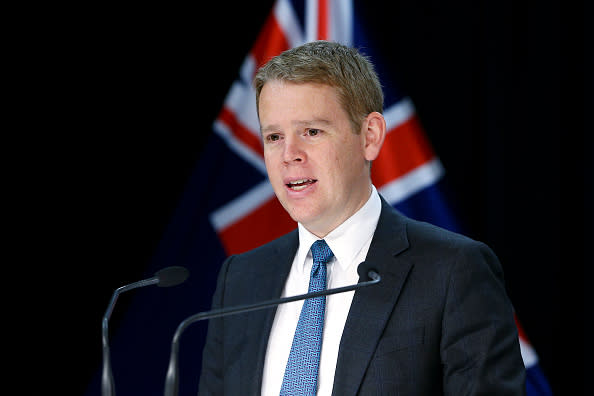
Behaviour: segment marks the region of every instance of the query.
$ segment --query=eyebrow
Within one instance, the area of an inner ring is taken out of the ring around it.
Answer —
[[[297,127],[303,127],[311,125],[318,125],[322,124],[324,126],[330,125],[333,123],[326,119],[319,118],[315,118],[310,120],[303,120],[293,121],[292,124]],[[282,130],[278,124],[272,124],[260,129],[260,133],[263,134],[268,132]]]

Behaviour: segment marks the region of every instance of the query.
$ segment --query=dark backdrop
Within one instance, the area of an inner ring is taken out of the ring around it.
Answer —
[[[141,278],[177,203],[226,94],[270,9],[271,0],[188,8],[112,6],[35,10],[31,29],[21,29],[24,44],[18,52],[31,61],[19,61],[24,83],[15,96],[30,108],[20,122],[26,150],[17,163],[23,174],[18,183],[32,193],[23,195],[22,230],[27,243],[19,258],[28,275],[35,274],[31,308],[45,314],[28,337],[36,347],[27,353],[27,372],[35,378],[52,366],[58,374],[50,377],[53,382],[35,382],[43,388],[65,387],[81,394],[101,361],[100,321],[114,288]],[[447,171],[456,200],[455,205],[469,235],[491,245],[504,265],[508,289],[519,317],[540,358],[541,365],[557,395],[586,384],[584,373],[593,371],[586,352],[593,349],[587,333],[592,332],[592,168],[592,6],[562,7],[555,0],[523,3],[520,7],[510,1],[400,1],[387,7],[379,1],[369,1],[366,18],[377,26],[374,33],[402,89],[412,97],[427,133]],[[121,300],[114,314],[111,331],[115,331],[129,300]]]

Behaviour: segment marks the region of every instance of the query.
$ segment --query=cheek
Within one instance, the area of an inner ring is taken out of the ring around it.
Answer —
[[[361,147],[351,141],[344,142],[343,150],[333,153],[331,157],[333,162],[333,167],[339,174],[343,175],[340,179],[346,183],[349,183],[353,177],[358,177],[361,169],[365,163],[365,159]]]
[[[280,168],[278,164],[269,156],[265,156],[264,159],[266,169],[270,182],[274,185],[276,181],[280,179],[279,172],[280,174]]]
[[[331,182],[331,191],[341,196],[346,191],[350,190],[353,181],[354,159],[349,157],[350,154],[345,152],[333,152],[331,153],[327,153],[325,159],[325,172]]]
[[[263,155],[264,161],[267,168],[267,169],[272,170],[278,168],[278,161],[276,157],[277,156],[275,150],[269,149],[264,148]]]
[[[273,182],[280,177],[279,166],[274,164],[275,163],[269,162],[271,163],[265,163],[267,173],[272,182]]]

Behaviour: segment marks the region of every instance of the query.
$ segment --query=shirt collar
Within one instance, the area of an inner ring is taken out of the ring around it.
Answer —
[[[328,234],[324,239],[334,254],[337,263],[344,270],[351,265],[353,260],[368,240],[372,237],[378,222],[381,210],[381,200],[375,187],[372,184],[372,191],[368,200],[358,211],[335,229]],[[297,261],[299,270],[304,271],[305,262],[310,250],[312,244],[319,238],[310,232],[300,223],[298,223],[299,240],[300,242],[297,254]]]

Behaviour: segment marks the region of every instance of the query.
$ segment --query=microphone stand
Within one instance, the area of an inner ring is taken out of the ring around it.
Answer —
[[[115,396],[115,388],[112,371],[111,364],[109,343],[108,336],[108,323],[119,295],[123,292],[133,289],[160,283],[159,282],[159,276],[153,276],[153,277],[120,287],[114,291],[111,299],[102,321],[102,338],[103,360],[101,385],[102,383],[101,392],[102,396]]]
[[[190,325],[198,321],[258,310],[273,307],[282,304],[302,300],[345,292],[351,291],[378,283],[381,279],[378,273],[370,269],[368,275],[371,280],[362,282],[352,285],[293,296],[265,301],[257,303],[225,308],[217,309],[210,311],[198,313],[187,318],[180,323],[175,332],[172,341],[170,359],[166,378],[164,396],[178,396],[179,381],[178,374],[178,366],[179,340],[184,330]]]
[[[115,396],[115,388],[111,364],[108,331],[108,327],[109,321],[117,300],[120,294],[126,291],[141,287],[149,286],[155,284],[161,287],[169,287],[177,285],[184,282],[190,274],[186,268],[178,266],[172,266],[157,271],[153,277],[122,286],[116,289],[113,294],[107,309],[103,317],[102,324],[102,341],[103,359],[101,385],[101,396]]]

